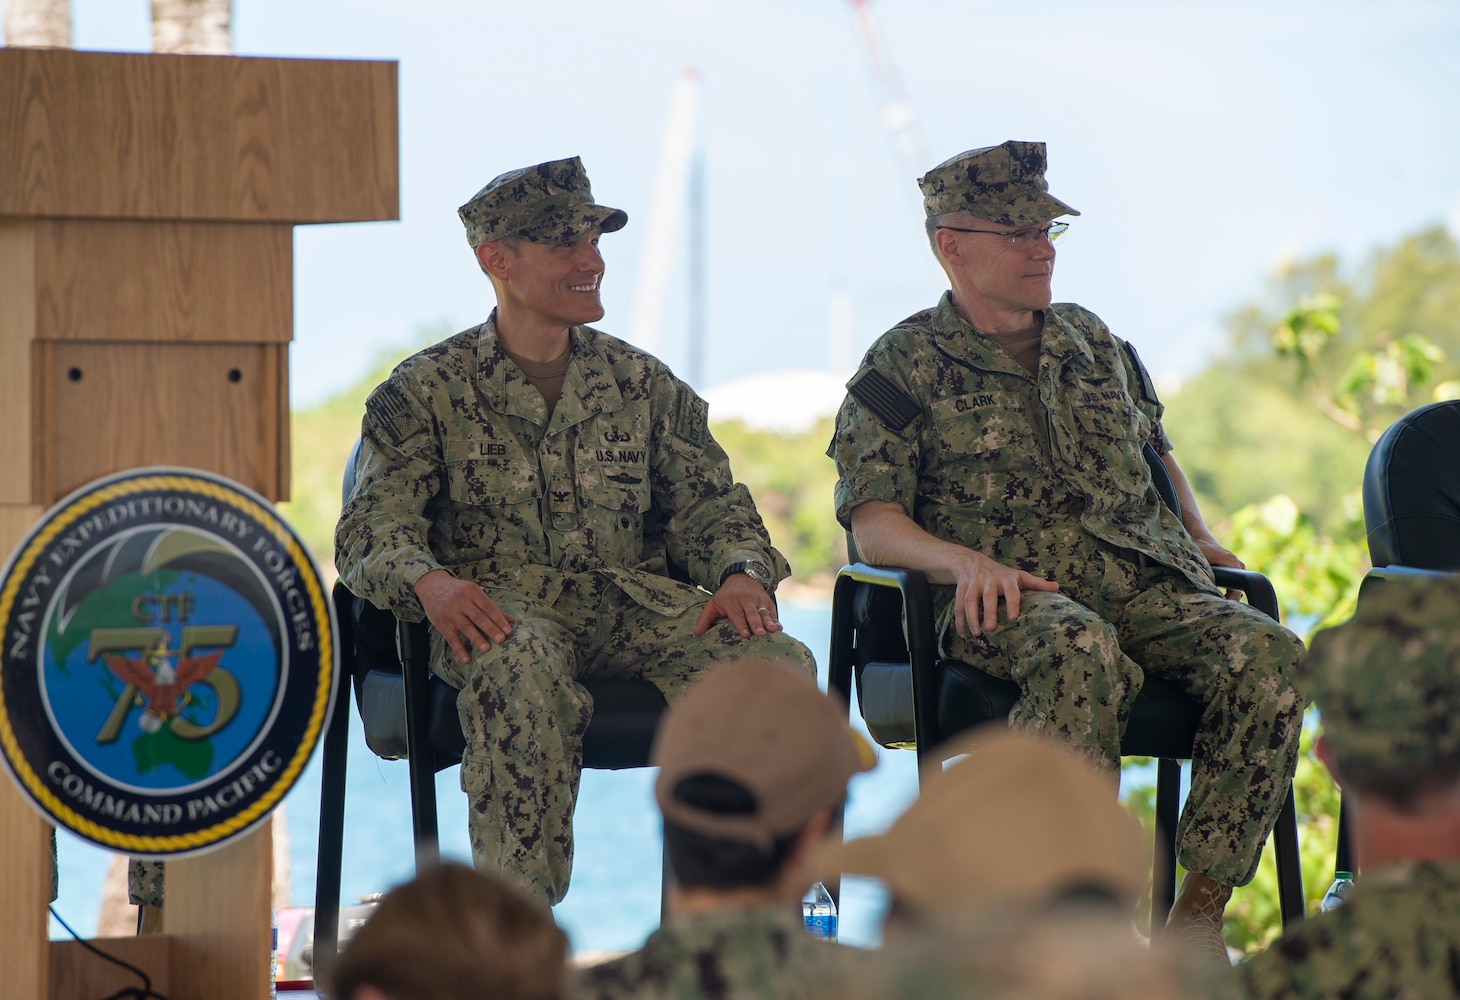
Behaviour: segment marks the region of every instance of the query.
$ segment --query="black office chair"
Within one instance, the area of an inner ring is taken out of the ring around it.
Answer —
[[[833,596],[829,684],[850,701],[853,682],[862,716],[875,740],[887,748],[917,749],[920,773],[924,763],[936,760],[935,749],[956,734],[981,724],[1005,720],[1020,695],[1018,685],[957,660],[939,659],[930,588],[924,573],[903,568],[870,566],[858,560],[849,535],[848,542],[852,563],[838,573]],[[1175,832],[1179,815],[1180,760],[1190,759],[1202,707],[1165,679],[1149,674],[1135,703],[1121,748],[1123,755],[1157,758],[1156,802],[1157,840],[1151,907],[1153,935],[1158,933],[1175,899]],[[1294,800],[1291,787],[1274,829],[1281,910],[1284,924],[1305,917]],[[1243,591],[1250,603],[1277,620],[1278,608],[1273,586],[1258,572],[1217,567],[1218,586]],[[1146,460],[1161,498],[1179,516],[1179,503],[1163,465],[1148,444]]]
[[[1460,571],[1460,400],[1449,400],[1423,406],[1399,418],[1378,438],[1367,460],[1362,487],[1365,526],[1372,569],[1366,573],[1360,588],[1359,601],[1387,580],[1403,576],[1443,576]],[[1354,872],[1345,815],[1340,810],[1337,870]]]
[[[460,763],[465,744],[456,704],[457,689],[430,671],[430,624],[401,621],[352,593],[337,581],[333,592],[340,632],[341,664],[335,708],[323,740],[313,959],[315,970],[332,959],[337,949],[350,700],[353,690],[368,746],[379,758],[408,760],[412,819],[417,868],[439,860],[434,773]],[[599,769],[647,767],[655,729],[667,704],[661,692],[647,680],[609,677],[582,680],[594,700],[594,712],[583,742],[583,767]],[[347,499],[353,488],[358,441],[347,462],[343,492]],[[661,919],[667,903],[668,865],[663,868]]]

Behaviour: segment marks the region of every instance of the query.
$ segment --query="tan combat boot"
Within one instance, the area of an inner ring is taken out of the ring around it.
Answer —
[[[1230,958],[1222,935],[1224,911],[1233,889],[1199,873],[1187,872],[1184,878],[1168,919],[1163,937],[1172,944],[1183,949],[1190,955],[1199,960],[1230,965]]]

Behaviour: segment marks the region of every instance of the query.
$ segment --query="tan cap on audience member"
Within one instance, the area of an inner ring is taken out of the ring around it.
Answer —
[[[843,800],[850,777],[875,766],[875,755],[869,744],[848,725],[848,707],[839,699],[820,692],[814,681],[775,661],[756,659],[730,660],[712,669],[669,709],[656,735],[650,763],[660,767],[654,793],[664,817],[682,827],[713,837],[749,842],[768,849],[776,838],[798,832],[816,812],[835,806]],[[756,798],[754,813],[725,815],[696,808],[674,797],[674,788],[685,778],[703,774],[717,775],[740,784]]]
[[[924,780],[919,796],[885,833],[829,847],[816,862],[822,875],[842,873],[872,876],[885,882],[897,903],[923,913],[943,913],[975,904],[1039,901],[1067,889],[1100,885],[1134,902],[1146,886],[1148,856],[1138,822],[1118,803],[1113,782],[1068,748],[1049,741],[990,726],[947,747],[948,753],[969,755]]]

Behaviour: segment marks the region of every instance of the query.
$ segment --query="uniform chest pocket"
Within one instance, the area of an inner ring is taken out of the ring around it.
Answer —
[[[469,458],[446,462],[446,476],[449,496],[457,503],[479,507],[505,506],[535,501],[542,495],[541,484],[535,468],[520,462],[500,462],[487,459]]]
[[[1126,393],[1113,391],[1104,398],[1092,398],[1087,394],[1086,401],[1071,407],[1078,431],[1085,435],[1139,443],[1147,439],[1150,433],[1150,423]]]
[[[621,464],[608,468],[579,469],[578,486],[583,502],[594,507],[614,511],[641,514],[650,508],[650,489],[648,469],[644,466]]]
[[[969,393],[930,404],[931,445],[944,461],[956,461],[961,457],[975,458],[983,462],[998,462],[1007,453],[1029,447],[1032,442],[1032,431],[1019,399],[996,393]]]

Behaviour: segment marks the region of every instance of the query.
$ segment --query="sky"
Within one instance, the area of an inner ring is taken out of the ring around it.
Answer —
[[[628,338],[646,230],[655,206],[657,165],[676,80],[691,67],[701,80],[694,137],[705,172],[705,356],[695,381],[703,390],[762,372],[792,369],[845,373],[883,330],[936,300],[945,285],[924,243],[916,174],[962,150],[1015,138],[1048,142],[1050,191],[1082,212],[1059,251],[1054,298],[1084,304],[1137,347],[1155,375],[1168,383],[1195,371],[1223,345],[1222,317],[1260,292],[1266,276],[1285,260],[1333,249],[1358,264],[1372,249],[1439,222],[1460,231],[1460,5],[1448,0],[1228,0],[1224,2],[1047,0],[1039,5],[958,0],[869,0],[922,134],[921,165],[904,163],[882,121],[882,95],[847,0],[233,0],[236,54],[398,60],[400,69],[401,221],[295,229],[296,305],[291,392],[295,406],[310,406],[356,381],[387,353],[399,357],[431,331],[449,333],[485,319],[493,299],[467,248],[455,209],[498,172],[572,154],[583,157],[599,201],[628,211],[628,228],[605,237],[604,330]],[[81,49],[149,50],[148,0],[72,0],[74,45]],[[690,376],[687,240],[682,228],[666,249],[672,263],[655,350],[682,375]]]

